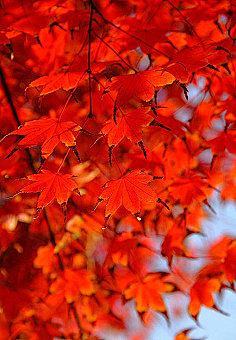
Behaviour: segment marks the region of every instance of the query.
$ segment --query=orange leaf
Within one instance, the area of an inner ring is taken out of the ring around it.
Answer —
[[[26,122],[24,126],[10,133],[9,135],[21,135],[25,137],[18,143],[18,147],[30,147],[38,145],[42,145],[41,150],[43,158],[47,158],[51,153],[60,141],[68,147],[73,146],[76,144],[74,136],[72,132],[80,129],[80,127],[75,123],[71,121],[64,122],[60,122],[54,118],[49,119],[45,119],[37,120]]]
[[[177,52],[171,62],[171,64],[176,63],[184,64],[185,67],[190,74],[195,71],[206,66],[207,66],[208,62],[207,58],[215,52],[215,50],[214,46],[200,46],[196,45],[196,46],[186,48],[181,50]]]
[[[77,185],[74,180],[71,179],[72,176],[68,174],[64,175],[57,173],[53,173],[47,170],[42,170],[42,172],[38,174],[35,174],[28,176],[28,179],[35,182],[24,187],[19,191],[25,193],[32,193],[41,192],[37,204],[37,208],[40,209],[46,206],[51,203],[55,198],[59,204],[66,203],[71,194],[71,192],[77,188]]]
[[[84,269],[80,269],[76,271],[65,267],[64,274],[64,278],[60,277],[51,285],[50,289],[51,293],[55,293],[63,291],[66,301],[70,303],[78,299],[80,293],[84,295],[92,295],[95,290],[94,284],[92,280],[94,279],[94,274]]]
[[[47,246],[42,246],[38,248],[37,252],[37,256],[34,260],[34,264],[35,268],[42,268],[43,273],[46,274],[52,273],[52,271],[56,268],[57,260],[53,247],[50,245],[45,245]]]
[[[15,22],[13,22],[11,26],[12,26],[14,30],[19,31],[21,31],[27,34],[33,35],[38,35],[41,29],[45,27],[49,26],[50,22],[51,22],[51,18],[48,16],[43,15],[38,12],[31,9],[31,15],[26,17],[24,17]]]
[[[187,336],[189,332],[190,330],[191,332],[191,329],[188,329],[176,335],[175,339],[173,340],[192,340]]]
[[[190,301],[188,309],[190,314],[194,316],[195,316],[199,313],[201,305],[205,305],[206,307],[211,308],[214,306],[214,302],[213,293],[217,292],[219,290],[220,286],[221,285],[219,280],[215,278],[211,278],[213,279],[198,279],[192,287],[190,293]]]
[[[180,225],[177,223],[172,226],[172,227],[168,232],[162,244],[161,251],[163,255],[167,257],[168,261],[171,262],[173,257],[173,255],[182,256],[185,254],[185,248],[183,242],[186,236],[187,236],[187,232],[183,222]]]
[[[164,283],[161,279],[159,274],[148,274],[142,281],[136,282],[132,284],[125,290],[124,295],[126,299],[130,299],[135,298],[136,304],[136,308],[138,312],[144,312],[151,308],[156,311],[164,312],[166,311],[166,307],[163,300],[161,296],[162,293],[169,292],[173,290],[173,285],[168,283]]]
[[[107,297],[108,293],[106,290],[98,290],[94,295],[90,296],[84,296],[82,300],[83,304],[82,307],[82,312],[86,317],[86,319],[90,322],[94,322],[98,319],[101,314],[108,313],[109,311],[109,302]]]
[[[227,255],[224,262],[224,266],[225,274],[227,279],[231,284],[235,279],[236,281],[236,242],[234,241],[229,247],[227,253]]]
[[[141,206],[141,202],[147,203],[156,202],[157,198],[156,194],[153,189],[150,188],[147,183],[151,182],[153,178],[152,176],[140,171],[132,171],[127,174],[122,176],[120,179],[112,181],[107,182],[104,189],[99,198],[102,199],[108,199],[105,213],[106,217],[110,215],[115,213],[119,207],[123,205],[127,210],[134,214],[140,212]]]
[[[219,260],[219,261],[227,256],[227,252],[229,245],[232,241],[232,239],[226,236],[223,237],[211,246],[208,252],[208,254],[214,258],[215,260]]]

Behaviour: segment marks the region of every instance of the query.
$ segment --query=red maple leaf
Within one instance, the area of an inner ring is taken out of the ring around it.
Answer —
[[[225,149],[226,149],[231,153],[236,154],[236,131],[234,130],[228,130],[227,133],[223,132],[218,135],[217,137],[206,142],[207,146],[210,146],[214,155],[219,155],[224,153]]]
[[[147,184],[153,180],[152,176],[138,170],[127,173],[117,180],[107,182],[103,191],[99,197],[100,200],[108,200],[106,206],[105,217],[115,213],[118,209],[122,205],[129,211],[134,214],[140,212],[141,208],[141,202],[146,203],[156,202],[157,196],[155,191]]]
[[[146,125],[152,121],[152,118],[146,114],[148,108],[140,108],[130,112],[126,114],[121,117],[116,117],[116,124],[113,119],[109,120],[105,125],[102,130],[103,133],[108,135],[108,142],[109,146],[116,145],[125,137],[132,141],[137,143],[142,140],[142,134],[141,127]]]
[[[134,98],[140,100],[140,99],[147,102],[153,98],[155,89],[154,86],[164,86],[170,84],[174,82],[175,78],[171,73],[167,72],[163,69],[155,69],[149,70],[136,73],[115,77],[113,78],[113,82],[109,89],[110,91],[119,90],[116,100],[116,105],[119,107],[123,105],[129,101],[129,99]]]
[[[19,135],[24,136],[22,140],[18,143],[18,147],[22,147],[25,148],[40,145],[42,145],[41,149],[42,157],[47,158],[53,151],[60,141],[68,147],[76,145],[75,138],[72,131],[77,131],[82,128],[72,121],[62,122],[57,120],[59,119],[52,118],[50,119],[44,119],[27,122],[26,121],[25,125],[16,130],[15,130],[7,135]]]
[[[71,90],[69,89],[75,88],[80,79],[81,75],[80,73],[72,72],[63,72],[65,73],[60,73],[55,75],[45,76],[39,78],[33,81],[29,84],[29,87],[36,87],[43,86],[43,88],[41,92],[40,91],[40,96],[48,94],[58,90],[61,88],[66,91]]]
[[[60,173],[53,173],[47,170],[42,170],[42,172],[38,174],[34,174],[27,177],[30,180],[35,182],[20,189],[20,192],[25,193],[32,193],[41,192],[38,199],[37,206],[38,209],[41,209],[51,203],[55,198],[59,204],[66,203],[72,192],[74,190],[78,187],[76,183],[69,174],[63,175]]]

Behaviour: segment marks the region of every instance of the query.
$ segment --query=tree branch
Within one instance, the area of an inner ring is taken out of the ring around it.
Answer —
[[[157,49],[143,40],[124,30],[118,26],[117,26],[110,21],[106,19],[103,15],[97,8],[93,3],[92,0],[90,0],[90,2],[92,5],[94,9],[102,19],[106,25],[107,24],[108,24],[112,26],[118,30],[125,34],[142,43],[153,50],[163,55],[169,59],[171,59],[172,58],[165,53]]]
[[[91,77],[92,73],[91,66],[91,51],[92,33],[92,26],[93,14],[94,6],[92,2],[91,3],[90,19],[89,24],[88,33],[89,37],[88,52],[88,67],[87,71],[89,75],[89,97],[90,105],[89,114],[89,118],[92,118],[93,114],[92,109],[92,90]]]
[[[50,239],[50,240],[54,247],[56,246],[55,236],[51,227],[51,224],[45,207],[44,210],[44,217],[46,221],[47,222]],[[78,328],[81,333],[85,333],[85,331],[81,325],[77,311],[74,302],[73,302],[69,304],[69,305],[73,312]],[[64,265],[60,254],[59,253],[55,254],[57,255],[60,269],[62,271],[64,271]]]
[[[5,95],[8,101],[11,108],[12,113],[15,121],[16,122],[18,127],[21,125],[16,109],[12,99],[11,93],[6,82],[6,79],[3,71],[0,65],[0,75],[2,86],[4,90]],[[32,156],[28,148],[27,147],[26,151],[29,161],[30,166],[33,172],[33,173],[37,173],[37,171],[34,165]]]

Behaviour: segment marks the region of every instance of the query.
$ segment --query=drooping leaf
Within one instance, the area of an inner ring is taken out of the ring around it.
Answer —
[[[185,229],[184,223],[178,224],[180,223],[175,223],[168,232],[162,244],[161,251],[164,256],[168,259],[169,263],[171,263],[174,255],[179,256],[184,256],[185,254],[185,247],[183,242],[187,234],[186,227]]]

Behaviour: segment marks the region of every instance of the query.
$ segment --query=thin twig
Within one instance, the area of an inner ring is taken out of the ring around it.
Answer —
[[[202,45],[202,41],[197,33],[194,28],[192,24],[190,23],[189,22],[178,8],[169,0],[164,0],[162,1],[167,1],[170,5],[171,6],[176,10],[183,19],[192,32],[193,32],[200,42]]]
[[[108,24],[112,26],[118,30],[125,34],[142,43],[153,50],[163,55],[169,59],[171,59],[172,58],[163,52],[155,48],[154,47],[143,40],[124,30],[118,26],[117,26],[110,21],[106,19],[103,15],[97,8],[93,3],[92,0],[90,0],[90,2],[92,5],[94,9],[102,19],[106,25],[107,24]]]
[[[137,72],[137,70],[125,61],[115,50],[100,37],[94,32],[95,36],[107,46],[108,48],[112,50],[114,54],[116,54],[123,63],[126,64],[127,67],[132,69],[136,74]]]
[[[92,32],[92,27],[93,13],[94,7],[93,3],[91,3],[91,7],[90,18],[88,32],[89,37],[88,52],[88,67],[87,71],[89,75],[89,95],[90,105],[89,114],[89,118],[92,118],[93,115],[92,110],[92,92],[91,77],[92,73],[91,66],[91,52]]]
[[[50,237],[50,240],[54,247],[56,247],[56,243],[55,236],[53,232],[49,218],[45,207],[44,210],[44,217],[47,223]],[[77,324],[79,331],[84,333],[85,331],[81,325],[79,318],[74,302],[73,302],[69,304],[73,312],[75,320]],[[59,253],[55,254],[57,255],[60,269],[62,271],[64,271],[64,265],[60,254]]]
[[[44,209],[44,217],[47,223],[48,227],[49,234],[51,243],[52,243],[54,247],[56,247],[56,243],[54,234],[52,229],[51,226],[50,219],[49,221],[48,215],[45,207]],[[55,254],[57,255],[60,269],[63,271],[64,270],[64,266],[62,260],[62,259],[59,253]]]
[[[3,89],[4,89],[5,95],[8,101],[11,108],[12,113],[15,121],[16,122],[18,127],[21,125],[16,109],[12,99],[12,96],[7,84],[4,73],[1,67],[0,68],[0,76]],[[35,173],[37,172],[35,167],[33,163],[33,159],[31,154],[28,148],[27,147],[26,151],[29,161],[30,166],[34,174]]]
[[[14,106],[11,94],[7,84],[6,81],[2,68],[0,66],[0,76],[3,88],[7,99],[9,103],[15,120],[18,126],[22,125],[21,124],[18,116],[16,110],[15,106]]]

